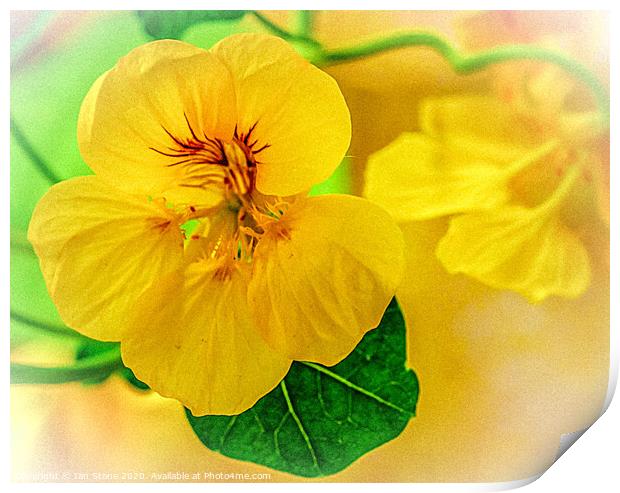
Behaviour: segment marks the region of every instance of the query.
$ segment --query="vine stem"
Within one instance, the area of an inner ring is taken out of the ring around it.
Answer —
[[[118,370],[122,369],[124,366],[120,357],[120,348],[115,348],[96,355],[80,360],[69,366],[53,367],[45,367],[33,366],[16,363],[11,363],[10,374],[12,384],[55,384],[71,382],[107,376]]]
[[[296,32],[298,36],[305,38],[311,38],[314,26],[314,11],[310,10],[301,10],[297,12],[296,23]]]
[[[84,336],[66,326],[58,325],[33,319],[27,315],[23,315],[12,310],[10,312],[10,318],[13,320],[50,333],[56,335],[75,337],[83,338]]]
[[[322,66],[345,62],[399,48],[415,46],[423,46],[433,49],[443,56],[457,73],[464,74],[469,74],[494,64],[509,61],[534,60],[548,62],[560,67],[588,86],[592,91],[597,101],[598,106],[607,122],[609,118],[609,99],[606,89],[592,72],[580,63],[560,53],[534,46],[526,45],[504,45],[490,50],[469,55],[462,55],[444,39],[434,34],[425,32],[409,32],[395,34],[382,38],[368,41],[354,46],[322,51],[316,61],[318,65]]]
[[[19,145],[28,156],[40,172],[52,183],[57,183],[62,180],[55,174],[46,162],[33,147],[29,140],[21,130],[12,115],[10,117],[10,124],[11,134]]]
[[[258,11],[251,11],[252,15],[270,32],[290,42],[303,42],[316,47],[320,46],[319,42],[313,38],[303,33],[298,34],[294,34],[280,27]]]

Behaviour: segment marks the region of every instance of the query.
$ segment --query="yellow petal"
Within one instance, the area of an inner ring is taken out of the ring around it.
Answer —
[[[252,140],[257,139],[256,149],[269,145],[256,156],[258,161],[257,188],[262,193],[281,196],[292,195],[306,190],[329,177],[344,157],[350,142],[351,128],[349,111],[337,84],[330,76],[312,65],[295,52],[291,46],[280,38],[258,34],[241,34],[226,38],[211,49],[229,69],[233,77],[237,95],[238,121],[239,132],[245,133],[256,124],[252,132]]]
[[[190,264],[184,274],[174,273],[148,291],[139,301],[131,331],[121,342],[123,362],[135,372],[136,376],[162,395],[180,400],[194,415],[217,414],[239,414],[254,405],[256,401],[275,387],[287,373],[291,361],[269,348],[254,327],[248,311],[246,278],[236,266],[225,272],[222,262],[211,259]]]
[[[375,205],[358,197],[339,195],[325,195],[306,199],[293,204],[283,218],[272,226],[259,242],[255,252],[253,276],[248,291],[250,307],[258,328],[272,347],[296,360],[314,361],[328,365],[336,364],[350,353],[367,331],[377,326],[400,280],[403,266],[403,243],[402,234],[387,213]]]
[[[582,294],[588,287],[591,275],[588,254],[581,241],[553,215],[541,214],[538,209],[528,209],[521,207],[505,207],[489,213],[468,214],[452,219],[448,231],[439,243],[436,252],[439,259],[450,274],[463,273],[473,277],[486,284],[499,289],[508,289],[520,293],[532,302],[538,302],[552,295],[574,298]]]
[[[179,185],[188,181],[189,168],[181,164],[173,165],[191,157],[174,139],[184,142],[205,138],[232,138],[236,117],[234,89],[228,70],[213,54],[180,41],[163,40],[146,44],[135,49],[119,61],[115,67],[101,76],[95,83],[84,100],[78,121],[78,139],[81,153],[89,166],[102,178],[129,191],[159,195],[170,189],[177,191]],[[172,154],[177,157],[167,156],[160,153]]]
[[[464,161],[481,160],[485,162],[504,163],[514,161],[529,148],[537,146],[552,137],[545,136],[541,130],[535,127],[535,121],[526,121],[508,105],[498,99],[488,96],[451,96],[425,100],[421,107],[420,114],[421,125],[423,133],[436,138],[445,148],[446,155],[452,154],[448,160],[456,164]]]
[[[95,176],[76,178],[62,182],[52,187],[37,205],[30,224],[28,236],[40,260],[42,270],[49,292],[63,320],[71,327],[93,338],[105,340],[118,340],[124,329],[133,304],[140,294],[163,275],[177,268],[182,261],[183,240],[179,226],[171,210],[142,198],[124,193],[109,186]]]
[[[535,104],[538,112],[555,118],[563,113],[563,110],[566,106],[568,97],[575,88],[575,79],[569,75],[566,71],[559,67],[555,66],[545,66],[527,82],[527,95],[530,99],[532,106]]]
[[[495,166],[475,163],[467,163],[460,167],[444,165],[444,148],[432,138],[421,134],[404,133],[388,146],[370,156],[366,170],[364,195],[388,210],[397,221],[425,220],[430,218],[462,212],[492,208],[507,201],[507,190],[505,184],[505,175]]]

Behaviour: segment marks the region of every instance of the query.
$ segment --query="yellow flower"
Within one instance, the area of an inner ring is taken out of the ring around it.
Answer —
[[[364,199],[344,195],[306,196],[309,187],[326,179],[341,162],[350,140],[350,115],[335,80],[298,56],[286,42],[271,36],[246,34],[229,37],[207,51],[176,41],[157,41],[135,49],[96,81],[84,101],[79,118],[78,137],[81,153],[96,175],[68,180],[52,187],[36,207],[29,230],[50,293],[65,323],[88,336],[107,341],[120,341],[123,360],[140,378],[160,394],[178,399],[196,415],[241,413],[277,385],[294,359],[332,365],[346,357],[367,331],[377,326],[399,282],[403,261],[403,236],[387,213]],[[199,222],[186,240],[183,230]]]
[[[510,105],[493,96],[466,95],[427,100],[421,111],[421,132],[403,134],[395,141],[370,157],[366,175],[366,196],[387,208],[399,222],[427,220],[446,216],[450,218],[449,227],[437,244],[436,255],[448,272],[466,274],[491,287],[516,291],[535,303],[553,295],[573,298],[583,294],[590,282],[590,263],[583,239],[606,220],[597,207],[605,193],[605,169],[608,165],[595,142],[604,134],[596,114],[587,112],[563,113],[559,116],[517,103]]]

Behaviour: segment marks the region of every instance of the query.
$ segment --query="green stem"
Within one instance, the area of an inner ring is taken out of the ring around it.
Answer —
[[[267,30],[276,35],[288,41],[291,41],[295,39],[294,35],[286,30],[280,27],[258,11],[252,11],[252,13],[263,25]]]
[[[301,41],[315,46],[321,45],[317,41],[310,37],[303,35],[297,35],[290,32],[282,28],[274,23],[261,13],[257,11],[250,12],[254,15],[257,20],[259,20],[264,27],[273,34],[282,38],[290,42],[297,42]]]
[[[297,12],[296,21],[296,27],[295,31],[297,34],[297,36],[308,39],[312,37],[312,34],[314,26],[314,16],[315,12],[311,10],[301,10]]]
[[[17,322],[25,324],[51,333],[55,335],[78,337],[83,337],[78,333],[71,329],[65,326],[53,324],[36,320],[11,310],[10,315],[11,319]]]
[[[16,363],[11,363],[11,384],[57,384],[99,378],[108,376],[114,372],[123,368],[124,366],[120,357],[120,348],[114,348],[114,349],[77,361],[73,365],[58,367],[40,367],[27,365]]]
[[[52,183],[57,183],[62,180],[55,174],[44,160],[33,147],[29,140],[21,130],[12,115],[10,117],[10,124],[11,134],[33,163],[42,174]]]
[[[560,67],[590,87],[596,98],[598,106],[607,121],[609,117],[609,99],[606,89],[592,72],[578,62],[560,53],[529,45],[505,45],[486,51],[470,55],[462,55],[447,42],[440,37],[431,33],[419,32],[393,34],[382,39],[373,40],[354,46],[331,50],[323,50],[319,62],[323,65],[340,63],[404,47],[423,46],[433,49],[442,55],[450,64],[457,73],[468,74],[485,68],[491,65],[507,61],[528,60],[535,60],[548,62]]]

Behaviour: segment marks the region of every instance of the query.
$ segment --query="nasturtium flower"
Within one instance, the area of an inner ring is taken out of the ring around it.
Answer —
[[[136,48],[96,81],[85,99],[79,116],[78,139],[81,153],[96,175],[74,178],[53,186],[36,207],[28,234],[39,258],[46,284],[64,322],[83,334],[101,340],[121,342],[122,359],[138,377],[162,395],[177,398],[195,414],[240,414],[277,385],[295,359],[334,365],[349,354],[367,331],[377,326],[399,282],[403,261],[403,236],[387,212],[362,198],[342,195],[306,196],[310,187],[328,178],[341,161],[349,145],[351,129],[348,109],[335,80],[303,59],[283,40],[267,35],[247,34],[228,37],[207,51],[179,41],[161,40]]]
[[[552,295],[574,298],[581,295],[589,285],[591,276],[590,262],[584,240],[595,223],[605,224],[605,216],[597,205],[604,202],[608,163],[601,151],[600,138],[604,139],[604,129],[596,112],[564,112],[555,115],[519,104],[512,105],[494,95],[459,95],[427,100],[421,109],[421,131],[403,134],[393,142],[370,157],[366,174],[365,195],[390,211],[398,222],[420,221],[443,217],[449,218],[449,227],[437,244],[436,256],[450,274],[462,273],[494,288],[516,291],[532,302],[538,302]]]

